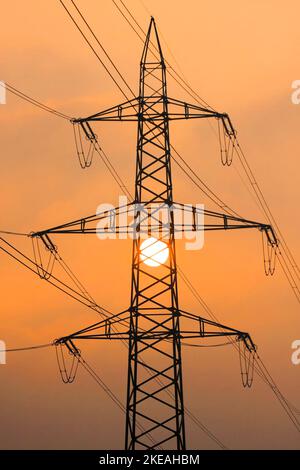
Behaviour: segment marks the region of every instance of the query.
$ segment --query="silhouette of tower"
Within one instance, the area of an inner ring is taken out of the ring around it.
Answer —
[[[99,143],[89,123],[99,121],[137,121],[137,150],[134,200],[126,206],[84,218],[32,234],[32,237],[41,239],[48,250],[55,253],[56,249],[48,234],[87,234],[106,233],[112,230],[116,233],[124,233],[125,228],[116,222],[118,216],[126,210],[134,214],[134,222],[126,227],[126,233],[133,235],[131,295],[130,305],[128,309],[60,339],[56,343],[65,345],[77,357],[80,353],[73,341],[81,339],[126,340],[129,352],[128,361],[125,448],[129,450],[158,448],[162,446],[183,451],[186,447],[184,416],[181,339],[232,337],[241,342],[249,353],[255,352],[255,347],[248,333],[225,326],[183,310],[179,307],[178,296],[176,254],[175,245],[176,233],[184,231],[225,230],[248,228],[256,228],[264,232],[270,246],[274,246],[277,242],[271,226],[229,215],[188,206],[173,201],[169,123],[173,120],[213,118],[219,120],[223,126],[225,138],[231,141],[236,137],[228,115],[169,97],[167,91],[166,67],[154,19],[151,18],[140,65],[139,96],[89,117],[74,120],[73,124],[81,127],[86,136],[96,148]],[[175,211],[190,211],[192,222],[187,226],[175,219]],[[143,237],[150,242],[150,252],[142,252]],[[99,228],[98,220],[107,221],[107,227]],[[159,255],[163,252],[168,255],[162,263]],[[185,323],[184,328],[180,324],[182,319]]]

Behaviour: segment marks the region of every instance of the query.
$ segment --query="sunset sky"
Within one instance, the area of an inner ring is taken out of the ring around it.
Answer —
[[[149,25],[150,13],[155,16],[166,58],[189,82],[202,98],[219,111],[230,115],[247,158],[295,258],[299,261],[299,158],[300,146],[299,131],[300,107],[291,103],[292,81],[300,79],[299,58],[300,54],[299,1],[263,0],[202,0],[125,0],[144,30]],[[89,169],[81,170],[77,159],[71,123],[36,108],[8,93],[6,105],[0,105],[1,191],[1,229],[29,233],[93,214],[101,203],[117,204],[120,191],[101,160],[96,158]],[[251,334],[259,353],[282,392],[299,408],[300,367],[291,363],[291,343],[300,337],[299,305],[279,266],[272,278],[264,276],[261,234],[256,230],[206,233],[204,248],[197,252],[185,251],[183,242],[177,241],[178,264],[222,323]],[[7,354],[7,365],[0,365],[0,449],[89,449],[122,448],[124,444],[124,415],[81,368],[74,385],[64,385],[60,380],[54,348]],[[0,79],[48,105],[74,117],[87,116],[125,100],[83,40],[58,0],[36,1],[12,0],[1,6],[1,30]],[[184,397],[186,406],[231,449],[300,449],[299,435],[267,386],[256,375],[252,389],[242,389],[238,357],[232,346],[221,348],[184,348],[183,353]],[[98,315],[64,295],[0,252],[1,298],[1,319],[0,338],[11,348],[47,343],[97,321]],[[131,240],[101,241],[94,235],[55,235],[53,239],[61,254],[100,305],[116,313],[128,307],[130,298]],[[229,168],[221,166],[218,144],[211,126],[203,120],[171,123],[170,132],[172,143],[210,188],[231,207],[248,219],[267,222],[255,203],[238,160]],[[129,83],[138,94],[139,64],[143,45],[110,0],[78,0],[78,5]],[[101,144],[132,192],[135,172],[136,125],[125,123],[101,123],[94,126]],[[116,342],[93,341],[79,345],[84,356],[125,404],[127,350]],[[186,177],[173,163],[174,198],[183,203],[203,203],[207,209],[218,210]],[[213,449],[217,446],[188,419],[186,423],[188,448]],[[208,316],[184,285],[179,282],[180,307],[199,315]],[[192,102],[191,98],[170,78],[168,85],[169,96]],[[32,257],[31,240],[7,235],[8,240]]]

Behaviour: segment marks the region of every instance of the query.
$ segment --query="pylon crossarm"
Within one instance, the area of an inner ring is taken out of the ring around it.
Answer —
[[[131,203],[119,207],[106,210],[93,215],[72,221],[44,230],[31,233],[31,238],[40,237],[47,247],[52,242],[47,234],[94,234],[103,235],[103,238],[109,234],[127,234],[134,238],[139,234],[149,235],[156,234],[163,236],[169,235],[171,223],[175,233],[203,231],[224,230],[255,228],[265,233],[267,241],[271,246],[277,246],[278,242],[273,227],[267,224],[233,216],[227,214],[210,211],[193,205],[186,205],[174,202],[171,206],[165,203],[155,203],[151,204],[144,202],[137,204]]]
[[[255,351],[256,349],[255,345],[251,338],[251,336],[247,333],[204,318],[197,315],[192,314],[188,312],[180,310],[180,317],[185,319],[189,321],[193,325],[197,325],[196,329],[181,328],[180,335],[182,339],[201,338],[224,337],[236,337],[237,341],[242,341],[245,345],[249,351]]]
[[[80,123],[78,124],[96,121],[136,121],[138,114],[137,114],[139,103],[139,98],[135,98],[119,104],[107,109],[84,118],[79,118],[71,120],[74,123]]]
[[[275,246],[279,244],[273,228],[271,225],[227,214],[211,211],[195,205],[185,205],[177,202],[173,202],[172,209],[175,214],[181,211],[185,214],[185,219],[189,222],[184,224],[184,230],[217,230],[237,229],[246,228],[256,228],[266,233],[267,240],[270,245]],[[191,214],[188,218],[187,214]]]
[[[51,228],[36,232],[33,232],[29,235],[33,238],[40,237],[47,244],[47,239],[50,240],[47,234],[52,233],[94,233],[102,233],[102,226],[103,228],[103,233],[107,233],[108,230],[113,230],[116,226],[116,220],[117,218],[127,214],[133,214],[133,210],[130,208],[131,204],[125,204],[115,208],[111,208],[89,216],[62,224]],[[125,224],[123,228],[127,228],[127,224]]]
[[[70,344],[70,341],[77,339],[96,339],[127,340],[130,334],[129,327],[130,315],[127,310],[88,327],[56,340],[54,344]],[[227,326],[184,311],[179,311],[179,316],[192,322],[193,326],[197,324],[197,328],[181,329],[180,336],[183,339],[204,338],[227,337],[236,337],[237,341],[243,341],[249,351],[255,351],[255,346],[249,334]],[[140,331],[135,333],[136,338],[143,342],[149,340],[170,340],[173,336],[172,330],[164,328],[158,329],[164,325],[155,321],[156,325],[147,331],[140,327]],[[118,328],[124,328],[120,331]]]
[[[93,333],[99,331],[99,335],[102,336],[102,335],[107,339],[115,336],[117,333],[123,335],[127,335],[129,328],[130,315],[127,309],[117,314],[108,317],[100,321],[80,330],[55,340],[55,344],[59,344],[66,343],[73,339],[79,339],[83,338],[94,337],[98,335],[98,333]],[[117,327],[119,330],[121,327],[121,331],[116,331]],[[128,334],[127,337],[128,340]]]
[[[141,98],[137,97],[87,117],[74,119],[70,122],[77,124],[99,121],[138,121],[136,120],[149,121],[161,120],[165,117],[169,120],[204,118],[215,118],[221,120],[228,135],[233,136],[236,134],[229,117],[227,113],[220,113],[206,108],[169,97],[165,99],[161,94],[155,94]],[[166,117],[165,112],[162,107],[160,110],[156,107],[164,102],[168,107],[168,113]],[[141,104],[143,107],[143,116],[139,112]]]
[[[219,119],[224,123],[225,127],[228,132],[228,135],[236,135],[232,125],[229,117],[227,113],[220,113],[216,111],[204,107],[179,100],[174,98],[169,97],[167,98],[168,110],[168,120],[177,120],[201,118],[214,118]]]

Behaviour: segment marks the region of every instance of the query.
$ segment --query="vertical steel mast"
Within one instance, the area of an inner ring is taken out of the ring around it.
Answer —
[[[135,189],[135,198],[127,205],[73,221],[32,234],[34,243],[41,243],[56,260],[56,247],[48,236],[52,234],[106,234],[111,231],[115,234],[131,234],[133,238],[131,293],[130,306],[126,310],[57,340],[56,345],[60,348],[63,344],[75,357],[80,358],[80,353],[73,341],[88,339],[126,341],[129,350],[128,365],[125,446],[127,450],[162,448],[182,450],[186,448],[185,436],[181,350],[181,339],[208,341],[213,338],[226,337],[240,343],[247,355],[255,354],[256,348],[248,333],[217,323],[181,309],[178,302],[177,273],[175,247],[175,234],[189,232],[254,228],[262,232],[270,254],[277,249],[278,244],[274,231],[270,225],[245,219],[235,216],[173,202],[169,129],[169,122],[173,120],[206,119],[217,119],[222,129],[224,141],[221,147],[222,156],[227,155],[233,147],[236,135],[228,114],[169,97],[167,93],[166,68],[154,19],[152,17],[146,38],[140,66],[139,96],[87,117],[72,120],[73,125],[81,128],[90,143],[90,147],[99,150],[99,145],[90,123],[101,121],[113,122],[136,121],[138,126]],[[142,249],[143,237],[154,246],[163,246],[168,255],[162,262],[154,264],[151,255],[146,259]],[[188,210],[192,216],[192,223],[183,223],[174,218],[174,210],[181,212]],[[125,209],[134,214],[134,222],[125,225],[117,218]],[[242,373],[244,378],[249,374],[249,367]],[[275,256],[271,256],[268,266],[272,274],[271,261]],[[180,328],[179,318],[185,320]]]
[[[184,409],[183,402],[182,375],[177,278],[173,216],[170,211],[169,237],[164,239],[169,248],[169,257],[167,262],[159,268],[149,269],[141,262],[140,251],[141,239],[138,228],[141,222],[141,213],[137,208],[136,217],[137,235],[133,243],[132,282],[131,291],[129,353],[126,428],[126,449],[134,449],[145,444],[151,436],[158,445],[171,440],[170,445],[179,449],[185,449]],[[173,203],[170,150],[166,68],[154,19],[152,18],[150,24],[141,60],[140,71],[137,154],[136,166],[135,199],[136,207],[156,204],[158,208],[171,207]],[[145,339],[145,333],[149,331],[153,333],[159,332],[156,339]],[[158,50],[157,59],[149,50],[150,44]],[[139,431],[137,423],[148,430]],[[148,120],[150,112],[154,119]],[[165,390],[169,392],[167,400]],[[166,336],[170,340],[166,344]]]

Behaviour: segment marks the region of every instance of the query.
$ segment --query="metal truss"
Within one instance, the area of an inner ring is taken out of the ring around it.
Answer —
[[[81,126],[87,138],[92,142],[96,142],[96,136],[89,123],[97,121],[137,121],[137,147],[134,201],[128,205],[79,219],[31,235],[41,238],[48,250],[54,249],[48,234],[91,234],[126,233],[132,235],[133,241],[131,292],[130,306],[126,311],[60,339],[58,343],[65,343],[73,354],[77,354],[73,340],[88,339],[126,340],[128,344],[128,367],[125,448],[131,450],[164,447],[181,450],[186,448],[184,413],[181,341],[186,338],[205,340],[210,338],[231,337],[243,342],[250,352],[256,349],[248,334],[205,319],[184,311],[179,307],[175,240],[179,232],[186,231],[255,228],[266,233],[268,243],[272,246],[277,244],[275,234],[269,225],[177,203],[173,201],[169,125],[172,120],[215,118],[222,123],[226,139],[235,140],[235,131],[227,114],[215,112],[200,106],[180,101],[169,97],[167,91],[166,67],[154,19],[152,17],[145,43],[140,65],[139,95],[134,99],[87,117],[73,120],[74,124]],[[141,259],[141,241],[144,235],[149,235],[149,220],[151,220],[151,234],[156,234],[157,239],[162,239],[168,244],[169,254],[167,261],[157,268],[146,266]],[[188,223],[177,220],[177,212],[187,211],[191,216]],[[126,213],[132,215],[131,223],[124,223],[119,219]],[[151,55],[150,44],[154,44],[159,53],[158,59]],[[166,209],[166,218],[161,217],[161,211]],[[185,326],[181,329],[182,319]]]
[[[192,204],[186,205],[174,202],[170,205],[166,203],[157,203],[141,202],[128,204],[113,209],[102,211],[98,213],[38,232],[33,233],[31,237],[43,237],[50,234],[96,234],[100,235],[119,234],[127,234],[133,238],[143,235],[166,235],[170,233],[171,223],[175,233],[217,230],[226,230],[254,228],[258,229],[266,234],[267,239],[270,245],[277,245],[277,240],[275,234],[271,225],[205,209]],[[172,216],[174,220],[172,225]]]

